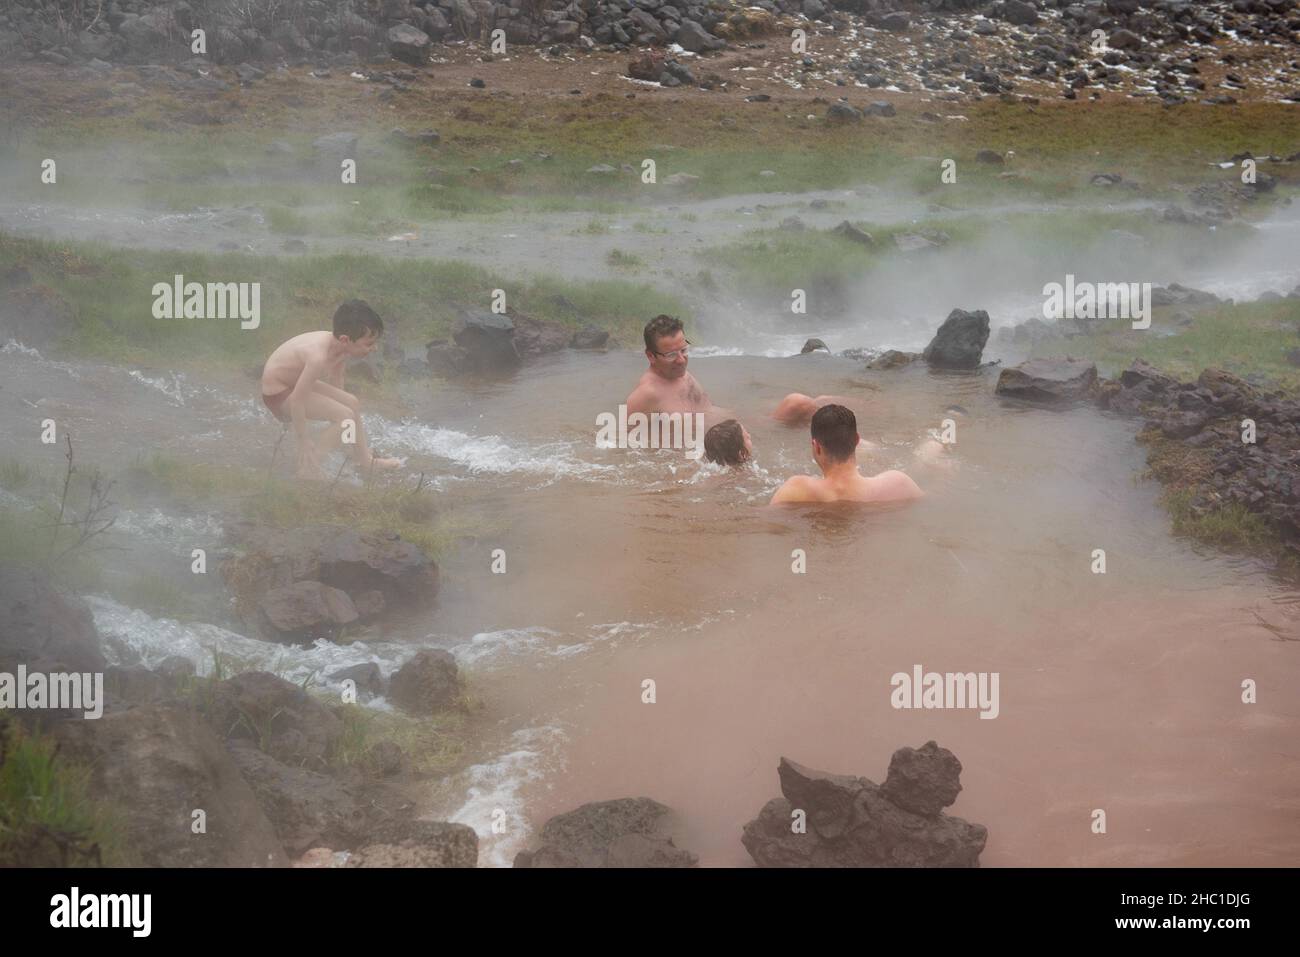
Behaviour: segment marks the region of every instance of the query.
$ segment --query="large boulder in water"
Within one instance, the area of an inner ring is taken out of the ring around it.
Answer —
[[[695,867],[698,862],[696,855],[675,846],[668,834],[671,810],[652,799],[642,797],[611,800],[586,804],[572,811],[553,817],[543,826],[540,837],[542,844],[537,850],[520,852],[515,858],[514,867]]]
[[[568,327],[559,322],[536,319],[521,315],[512,316],[515,327],[514,341],[516,349],[521,357],[528,358],[562,350],[568,347],[573,334]]]
[[[925,817],[936,817],[946,807],[953,804],[962,788],[959,780],[962,764],[950,750],[939,747],[935,741],[929,741],[920,749],[905,747],[898,749],[892,756],[882,794],[899,807]]]
[[[64,721],[56,731],[61,755],[91,768],[91,796],[108,801],[116,809],[126,850],[140,865],[150,867],[246,867],[287,866],[288,861],[272,826],[224,745],[193,710],[169,705],[156,705],[111,713],[96,721]],[[193,833],[194,810],[204,811],[205,833]]]
[[[974,369],[979,366],[983,349],[989,337],[989,316],[985,310],[966,311],[954,308],[921,355],[931,366],[948,369]]]
[[[462,315],[452,327],[452,344],[441,340],[430,341],[427,348],[427,360],[434,369],[449,374],[499,374],[509,372],[519,367],[522,358],[515,340],[516,325],[510,316],[479,310]]]
[[[315,581],[300,581],[289,585],[271,589],[262,596],[259,605],[263,633],[273,640],[289,643],[309,644],[319,639],[334,640],[343,628],[357,621],[359,617],[356,608],[346,592]]]
[[[1001,372],[996,388],[997,395],[1026,401],[1052,405],[1073,402],[1088,399],[1097,380],[1097,370],[1092,362],[1070,358],[1042,358],[1030,360],[1018,366],[1005,369]]]
[[[47,575],[35,569],[14,563],[0,563],[0,670],[12,673],[19,664],[25,665],[29,672],[102,672],[107,667],[90,609],[80,600],[63,594],[50,584]]]
[[[389,698],[400,707],[413,714],[424,716],[457,706],[461,690],[458,667],[451,653],[441,649],[422,649],[393,674],[389,683]]]
[[[920,749],[902,749],[895,754],[885,786],[879,786],[865,778],[837,775],[806,768],[782,757],[778,770],[783,797],[771,801],[744,828],[742,843],[761,867],[975,867],[988,837],[985,827],[941,813],[959,791],[960,762],[947,750],[930,741]],[[807,830],[798,833],[792,826],[796,811],[802,811]]]

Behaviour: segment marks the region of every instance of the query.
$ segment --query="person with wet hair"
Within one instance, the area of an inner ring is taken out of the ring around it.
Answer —
[[[297,473],[300,478],[325,479],[321,466],[322,459],[340,445],[349,423],[356,438],[352,446],[354,461],[361,470],[396,468],[400,464],[396,459],[376,457],[371,451],[361,422],[359,398],[343,389],[345,361],[370,354],[383,331],[383,322],[376,312],[363,300],[345,300],[333,315],[332,330],[301,333],[274,349],[264,367],[261,383],[262,402],[281,423],[293,427],[297,442]],[[331,423],[314,442],[308,439],[307,422],[320,421]]]
[[[721,465],[734,466],[744,465],[752,460],[752,443],[749,433],[736,419],[728,419],[711,427],[704,436],[704,457],[710,462]]]
[[[889,470],[874,476],[863,476],[857,468],[856,451],[861,440],[857,430],[856,418],[850,409],[837,403],[821,406],[813,415],[810,423],[812,455],[821,472],[821,476],[798,475],[788,479],[774,495],[770,504],[847,501],[867,503],[902,503],[920,498],[924,493],[909,476],[899,470]]]

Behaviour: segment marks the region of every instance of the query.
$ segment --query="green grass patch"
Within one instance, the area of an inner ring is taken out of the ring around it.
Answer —
[[[390,742],[401,748],[408,768],[420,774],[443,775],[454,769],[463,760],[468,744],[467,728],[469,717],[464,711],[454,710],[419,718],[396,712],[382,712],[356,705],[344,705],[334,709],[344,725],[344,732],[329,758],[331,765],[337,769],[354,768],[371,773],[377,773],[375,747],[379,742]]]
[[[609,251],[605,258],[606,265],[616,268],[639,268],[643,263],[642,259],[634,254],[616,248]]]
[[[1278,537],[1263,517],[1251,511],[1240,503],[1233,502],[1213,511],[1198,515],[1191,507],[1192,493],[1186,489],[1168,492],[1164,497],[1164,503],[1170,514],[1174,532],[1217,547],[1250,551],[1275,550],[1280,543]]]
[[[1218,367],[1242,377],[1258,376],[1276,388],[1292,390],[1300,388],[1300,368],[1288,362],[1286,353],[1300,347],[1300,300],[1285,299],[1275,302],[1215,305],[1190,314],[1190,325],[1177,325],[1173,317],[1178,308],[1154,309],[1151,330],[1134,330],[1124,321],[1102,324],[1093,335],[1075,337],[1065,342],[1050,339],[1034,345],[1034,355],[1054,355],[1066,350],[1075,357],[1094,360],[1102,373],[1113,377],[1139,357],[1180,380],[1195,379],[1205,367]]]
[[[618,280],[584,282],[545,277],[520,281],[461,261],[397,260],[377,255],[302,256],[277,259],[236,253],[207,255],[181,252],[114,249],[98,243],[56,243],[0,236],[0,268],[21,263],[68,304],[74,317],[61,346],[70,353],[132,363],[165,362],[178,369],[222,363],[235,370],[263,360],[282,341],[301,332],[328,327],[334,309],[343,299],[364,298],[410,342],[446,336],[461,310],[485,307],[492,289],[505,289],[510,304],[522,313],[577,326],[592,324],[633,340],[648,316],[663,312],[681,316],[686,312],[679,299],[643,283]],[[260,328],[243,330],[237,319],[155,319],[153,284],[170,281],[177,273],[194,282],[261,282]]]
[[[185,121],[196,108],[188,98],[157,89],[117,97],[118,112],[95,116],[103,81],[68,79],[57,92],[28,87],[3,190],[21,201],[50,201],[49,189],[32,172],[47,155],[61,158],[57,201],[74,205],[197,206],[286,203],[286,193],[310,194],[313,205],[332,191],[343,202],[361,198],[415,220],[506,211],[613,210],[663,194],[636,173],[645,159],[655,159],[660,182],[677,171],[701,177],[689,189],[692,197],[840,188],[865,182],[927,194],[963,205],[978,205],[1012,196],[1047,198],[1099,193],[1087,181],[1095,172],[1117,172],[1151,192],[1216,176],[1206,165],[1243,150],[1287,155],[1300,137],[1300,118],[1286,104],[1246,103],[1227,109],[1191,104],[1168,110],[1153,99],[1007,104],[991,98],[975,103],[935,104],[898,101],[899,116],[840,127],[824,123],[825,107],[803,92],[777,97],[770,103],[635,100],[604,94],[564,103],[509,93],[489,98],[456,89],[400,98],[377,111],[372,87],[343,76],[324,82],[297,73],[232,94],[206,108],[228,121],[211,127]],[[337,164],[312,150],[314,135],[348,128],[361,135],[356,185],[341,184]],[[392,143],[386,132],[396,122],[411,130],[435,126],[443,136],[436,149]],[[976,164],[973,155],[982,148],[1014,153],[1003,167]],[[957,183],[940,185],[940,162],[957,160]],[[585,172],[598,163],[634,171],[600,175]],[[861,107],[874,94],[850,89],[850,101]],[[1285,181],[1300,178],[1289,168],[1268,169]],[[39,106],[46,95],[61,98],[58,106]],[[936,108],[942,120],[921,119]]]
[[[0,716],[0,867],[68,867],[101,866],[119,863],[120,837],[110,810],[89,796],[90,771],[60,756],[57,743],[48,735],[32,732]]]
[[[14,459],[0,460],[0,488],[16,493],[36,484],[39,475],[35,470],[18,460]]]
[[[390,531],[419,546],[435,560],[467,529],[442,511],[439,498],[416,477],[399,485],[331,483],[300,483],[268,472],[187,460],[155,454],[134,466],[125,495],[132,495],[131,486],[142,488],[150,496],[160,492],[170,500],[189,506],[230,510],[241,518],[285,529],[323,523],[346,525],[362,531]]]

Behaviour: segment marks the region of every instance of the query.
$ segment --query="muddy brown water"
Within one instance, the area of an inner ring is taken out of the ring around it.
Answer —
[[[1086,409],[1053,412],[1010,405],[992,395],[996,369],[972,375],[862,372],[859,364],[832,358],[695,357],[692,369],[716,401],[731,407],[754,435],[755,466],[722,475],[675,452],[597,449],[596,415],[614,411],[644,364],[640,356],[566,354],[536,363],[508,381],[443,387],[407,386],[408,417],[370,417],[379,448],[406,458],[405,481],[423,470],[456,508],[492,521],[444,561],[441,600],[425,619],[371,647],[396,662],[413,643],[453,648],[490,718],[475,764],[430,798],[427,814],[463,820],[480,831],[483,863],[506,864],[548,817],[593,800],[647,794],[678,811],[678,841],[710,865],[746,865],[740,830],[778,790],[778,758],[881,780],[893,749],[936,739],[964,762],[963,791],[951,812],[989,826],[985,865],[1294,864],[1299,859],[1300,761],[1295,750],[1300,653],[1300,594],[1253,562],[1200,549],[1172,536],[1155,485],[1138,480],[1144,459],[1131,423]],[[234,390],[84,363],[54,367],[6,353],[5,431],[14,436],[32,413],[60,409],[88,435],[87,455],[170,448],[256,459],[271,450],[279,430]],[[774,424],[765,414],[790,390],[843,395],[858,412],[861,433],[880,447],[859,457],[864,470],[905,467],[928,494],[906,509],[816,506],[770,509],[765,503],[783,478],[811,467],[806,430]],[[982,720],[975,710],[894,710],[890,677],[918,665],[935,672],[998,672],[999,716]],[[917,468],[910,449],[948,416],[957,423],[949,470]],[[1241,703],[1243,680],[1258,682],[1258,704]],[[1107,834],[1090,831],[1096,808],[1107,811]],[[1091,573],[1096,548],[1106,550],[1106,574]],[[504,550],[506,574],[492,573],[493,549]],[[793,550],[806,553],[806,574],[792,572]],[[643,680],[655,681],[656,702],[642,703]],[[498,808],[508,824],[504,834],[491,831]]]
[[[692,368],[717,402],[733,407],[754,436],[756,467],[726,477],[704,473],[677,453],[596,450],[596,413],[613,410],[641,366],[635,356],[571,356],[535,365],[510,383],[481,391],[460,409],[421,412],[440,428],[503,436],[507,445],[566,463],[565,476],[530,469],[478,474],[503,528],[450,565],[439,630],[476,634],[528,633],[527,649],[484,658],[474,680],[491,708],[508,723],[557,729],[555,742],[504,792],[478,782],[478,798],[458,810],[484,835],[484,859],[503,861],[522,843],[521,828],[589,801],[644,793],[680,812],[679,841],[709,865],[745,865],[739,830],[779,789],[775,769],[781,755],[818,768],[882,779],[893,749],[934,738],[964,761],[963,793],[951,811],[989,826],[988,865],[1284,864],[1300,858],[1296,688],[1300,652],[1260,623],[1300,639],[1300,596],[1253,564],[1198,549],[1171,536],[1155,485],[1136,480],[1145,460],[1131,424],[1087,409],[1055,412],[1011,406],[993,397],[994,374],[866,373],[839,359],[726,357],[693,360]],[[781,479],[810,467],[806,433],[764,418],[782,394],[796,390],[844,395],[858,409],[861,432],[882,447],[859,457],[864,470],[907,467],[929,493],[921,503],[899,511],[817,506],[771,509],[765,503]],[[894,710],[890,677],[918,665],[937,672],[998,672],[1001,712],[991,721],[970,710]],[[958,428],[948,470],[915,469],[910,448],[949,416]],[[438,457],[420,449],[429,432],[386,435],[389,447],[432,468]],[[515,829],[493,836],[488,815],[499,806]],[[1241,682],[1249,677],[1259,685],[1259,704],[1241,703]],[[1091,833],[1092,811],[1107,811],[1107,834]],[[506,553],[506,574],[491,573],[491,549]],[[807,573],[791,572],[795,548],[807,553]],[[1106,552],[1106,574],[1092,573],[1094,548]],[[643,680],[655,681],[656,702],[642,703]]]

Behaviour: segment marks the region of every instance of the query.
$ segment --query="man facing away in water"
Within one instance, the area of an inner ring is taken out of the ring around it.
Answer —
[[[811,444],[813,457],[822,472],[822,477],[799,475],[788,479],[774,495],[770,504],[805,502],[852,501],[866,503],[902,503],[920,498],[924,493],[909,476],[899,470],[889,470],[874,476],[864,476],[857,470],[856,451],[860,438],[854,413],[843,405],[827,404],[816,410],[811,419]]]
[[[650,365],[626,400],[627,413],[703,413],[710,419],[726,418],[725,411],[713,405],[708,396],[691,373],[687,371],[689,347],[680,319],[659,314],[644,327],[645,354]]]

